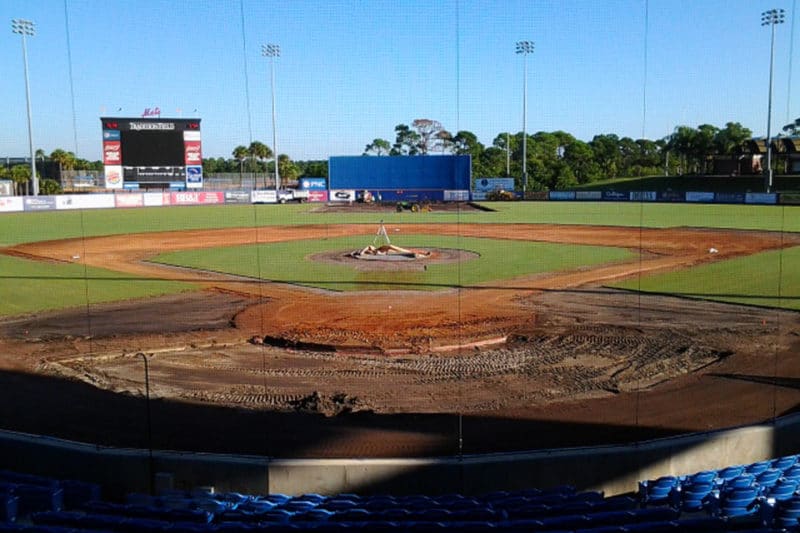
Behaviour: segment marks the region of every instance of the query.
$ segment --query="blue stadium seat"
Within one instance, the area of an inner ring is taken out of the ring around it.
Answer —
[[[686,481],[690,483],[713,483],[717,478],[717,470],[705,470],[692,474],[686,478]]]
[[[712,482],[704,483],[686,483],[681,486],[679,491],[680,501],[679,505],[681,510],[685,512],[697,512],[705,509],[711,500],[715,497],[716,485]]]
[[[771,466],[779,470],[784,471],[792,466],[796,463],[798,459],[798,455],[791,455],[787,456],[781,457],[772,460]]]
[[[16,485],[13,489],[12,494],[18,498],[18,512],[22,515],[26,515],[34,512],[47,511],[60,511],[63,507],[63,490],[55,486],[49,485]]]
[[[790,467],[783,472],[783,478],[790,479],[800,481],[800,464],[796,463]]]
[[[757,483],[763,488],[773,487],[782,476],[783,472],[778,469],[770,467],[757,475],[756,478]]]
[[[771,498],[777,501],[784,501],[790,499],[795,493],[798,487],[798,481],[782,478],[770,487],[769,487],[764,492],[764,497]]]
[[[718,471],[718,477],[725,481],[736,478],[737,477],[744,473],[745,467],[742,465],[736,465],[724,468]]]
[[[758,476],[757,475],[763,472],[769,468],[771,468],[771,463],[770,459],[765,461],[761,461],[749,464],[745,468],[745,472]]]
[[[16,521],[18,510],[18,498],[12,494],[6,493],[0,493],[0,522],[10,523]]]
[[[678,486],[679,482],[678,478],[674,476],[664,476],[655,480],[646,480],[639,483],[638,495],[642,505],[670,505],[674,504],[675,498],[675,491]]]
[[[725,489],[732,488],[747,488],[751,487],[755,484],[756,480],[755,475],[747,473],[743,473],[738,476],[724,480],[723,486]]]

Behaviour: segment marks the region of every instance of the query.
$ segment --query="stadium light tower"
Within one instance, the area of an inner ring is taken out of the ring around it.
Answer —
[[[527,137],[526,133],[527,113],[527,55],[534,52],[534,42],[530,41],[518,41],[516,44],[516,54],[523,54],[523,150],[522,157],[523,161],[522,180],[522,185],[523,199],[525,198],[527,183]]]
[[[27,57],[26,36],[35,36],[35,24],[31,21],[23,19],[12,19],[12,32],[21,35],[23,56],[27,109],[27,120],[28,130],[31,171],[32,191],[34,196],[38,196],[39,192],[39,186],[36,174],[35,156],[32,129],[31,110],[31,103],[29,86],[28,65]]]
[[[785,23],[785,13],[783,9],[773,9],[762,12],[761,17],[761,26],[770,26],[770,31],[771,35],[770,42],[769,81],[768,105],[767,128],[767,136],[766,140],[767,144],[767,192],[771,192],[773,185],[772,153],[771,136],[772,87],[773,83],[774,49],[775,25]]]
[[[272,104],[272,121],[273,147],[275,167],[275,186],[276,190],[280,190],[280,178],[278,160],[278,153],[276,135],[276,123],[275,100],[275,86],[274,63],[275,58],[280,56],[280,46],[273,44],[262,45],[262,56],[270,58],[270,74],[271,82]]]

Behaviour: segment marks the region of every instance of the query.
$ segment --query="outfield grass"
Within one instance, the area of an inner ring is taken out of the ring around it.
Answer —
[[[82,306],[90,304],[156,296],[193,290],[197,288],[193,284],[133,277],[103,269],[88,267],[85,270],[82,264],[50,263],[0,255],[0,315],[14,315],[40,311]]]
[[[426,235],[393,236],[393,244],[405,247],[462,249],[479,253],[479,258],[452,264],[429,264],[426,270],[412,271],[358,271],[349,266],[310,261],[309,255],[320,252],[335,251],[345,253],[362,248],[372,240],[364,235],[320,241],[297,241],[281,243],[202,249],[161,254],[154,261],[167,264],[342,291],[395,289],[434,290],[462,286],[469,286],[531,274],[569,269],[623,260],[631,257],[631,252],[620,248],[495,240],[490,239],[449,237]]]
[[[678,296],[769,307],[775,307],[800,311],[800,246],[783,250],[765,252],[750,256],[699,266],[676,272],[644,276],[640,279],[633,279],[610,286],[652,293],[670,294]]]
[[[28,242],[118,234],[162,231],[278,225],[376,223],[382,219],[387,223],[533,223],[578,224],[642,227],[667,227],[680,226],[800,232],[800,206],[762,206],[609,202],[486,202],[495,212],[486,212],[469,209],[451,212],[414,213],[408,212],[359,213],[339,212],[315,213],[313,204],[295,205],[251,205],[164,207],[133,209],[60,211],[0,214],[0,247]]]

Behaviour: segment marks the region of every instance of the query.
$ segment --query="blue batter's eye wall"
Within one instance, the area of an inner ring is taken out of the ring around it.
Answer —
[[[469,191],[471,187],[471,155],[421,155],[419,156],[337,156],[329,158],[329,186],[331,190],[410,191],[435,191],[454,190]]]

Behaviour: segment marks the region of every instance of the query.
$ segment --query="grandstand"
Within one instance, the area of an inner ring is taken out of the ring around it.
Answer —
[[[587,533],[678,531],[800,531],[800,465],[797,454],[752,463],[640,481],[637,492],[609,497],[598,491],[579,491],[568,485],[467,495],[457,493],[365,496],[349,493],[329,495],[309,493],[299,495],[218,493],[209,487],[164,491],[156,495],[129,492],[119,502],[105,498],[101,485],[73,480],[65,480],[0,470],[0,531],[44,531],[54,533],[101,531],[126,533],[141,532],[354,531],[417,532],[444,531],[567,531]]]

